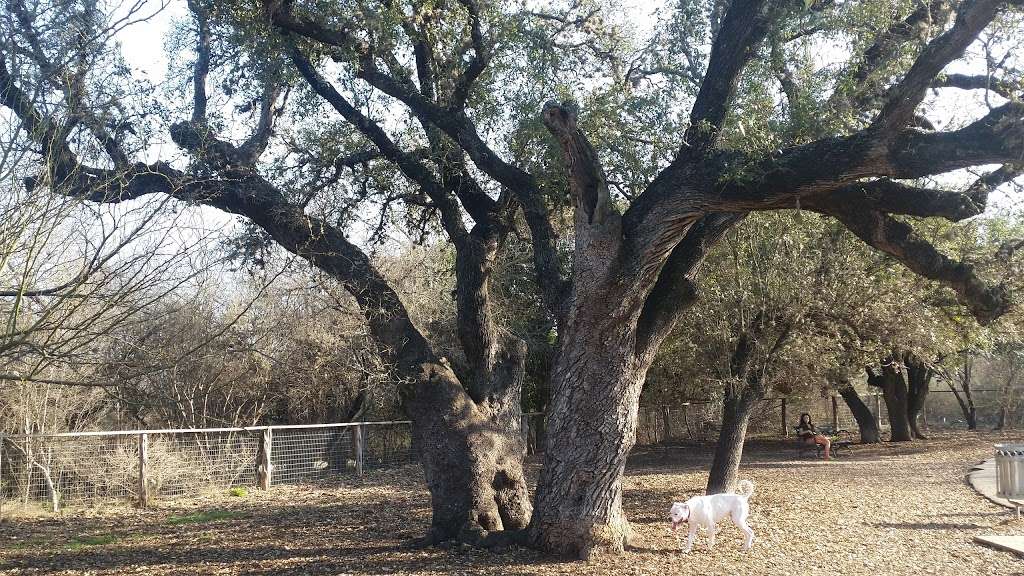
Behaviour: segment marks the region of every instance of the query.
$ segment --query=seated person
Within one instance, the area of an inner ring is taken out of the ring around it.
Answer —
[[[817,429],[811,421],[810,415],[807,412],[800,415],[800,424],[796,427],[797,433],[801,440],[811,444],[818,444],[824,447],[824,460],[830,460],[831,439],[819,433]]]

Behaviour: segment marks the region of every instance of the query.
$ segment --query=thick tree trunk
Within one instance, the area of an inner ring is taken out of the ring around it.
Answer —
[[[528,525],[532,509],[523,469],[524,445],[522,435],[521,395],[525,376],[526,344],[512,335],[502,336],[492,319],[488,285],[491,268],[500,239],[494,227],[476,226],[471,233],[456,238],[456,293],[458,332],[467,361],[467,373],[440,388],[432,388],[409,399],[408,410],[417,433],[433,507],[432,527],[427,541],[436,542],[453,539],[474,545],[484,543],[491,532],[522,530]]]
[[[919,417],[925,405],[934,371],[919,357],[909,352],[904,354],[904,364],[906,368],[908,393],[907,404],[907,411],[908,425],[914,438],[919,439],[927,439],[919,428]]]
[[[751,366],[757,347],[757,342],[765,327],[766,316],[760,312],[748,328],[741,332],[730,360],[730,369],[732,380],[727,386],[725,400],[723,404],[723,419],[705,493],[713,494],[731,491],[736,481],[741,460],[745,436],[752,408],[764,396],[763,377],[771,360],[788,338],[792,323],[786,323],[765,360],[765,364],[760,371],[752,371]]]
[[[602,552],[621,553],[629,541],[631,529],[622,509],[622,478],[627,457],[635,441],[639,395],[649,361],[637,359],[632,353],[634,346],[630,322],[608,313],[589,313],[593,302],[579,306],[587,321],[568,326],[552,378],[552,402],[547,423],[544,466],[538,483],[535,512],[530,527],[530,539],[539,547],[554,554],[587,558]]]
[[[862,443],[877,443],[881,441],[877,419],[866,404],[862,400],[856,390],[851,384],[841,387],[838,391],[851,411],[857,423],[859,431],[860,437]]]
[[[723,420],[710,471],[706,490],[706,494],[713,494],[731,492],[737,480],[739,466],[741,461],[747,427],[755,400],[733,396],[725,400],[723,411]]]
[[[883,360],[881,374],[877,374],[869,370],[868,375],[868,383],[881,389],[886,406],[890,424],[890,441],[913,441],[908,416],[908,395],[907,384],[902,370],[895,358],[888,358]]]
[[[545,444],[545,461],[537,487],[535,507],[529,530],[530,542],[549,553],[587,558],[601,552],[622,553],[632,532],[622,509],[622,478],[627,457],[635,442],[639,395],[654,353],[638,352],[637,328],[644,300],[656,277],[622,265],[629,260],[623,250],[622,220],[613,203],[595,151],[577,127],[575,109],[548,102],[543,111],[544,123],[560,142],[571,177],[570,190],[575,203],[574,218],[575,241],[572,292],[560,325],[559,351],[551,377],[551,399]]]
[[[521,529],[527,526],[531,511],[528,488],[523,471],[523,445],[517,422],[508,411],[477,405],[451,375],[442,372],[434,375],[433,382],[417,386],[412,398],[408,399],[408,411],[413,423],[415,449],[420,454],[430,494],[433,514],[428,543],[435,543],[453,539],[477,545],[492,531]],[[517,408],[520,380],[509,388],[508,399],[515,399]]]

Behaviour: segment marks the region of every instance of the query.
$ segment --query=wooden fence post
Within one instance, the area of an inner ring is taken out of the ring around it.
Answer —
[[[139,459],[138,464],[138,505],[142,508],[148,507],[149,503],[148,474],[148,436],[145,432],[139,435],[138,444]]]
[[[672,436],[671,417],[671,411],[669,405],[662,405],[663,427],[663,442],[669,442]]]
[[[263,430],[259,446],[259,451],[257,461],[257,479],[259,488],[265,490],[269,490],[272,480],[272,466],[271,462],[272,452],[272,429],[268,427]]]
[[[782,397],[781,402],[781,429],[783,437],[788,437],[789,433],[787,410],[787,399]]]
[[[881,404],[881,395],[876,393],[875,398],[876,410],[876,414],[877,424],[880,429],[882,425]]]
[[[839,428],[837,399],[836,399],[835,395],[831,395],[831,400],[832,420],[833,432],[837,432]]]
[[[359,424],[354,427],[355,452],[355,462],[357,475],[362,476],[363,474],[364,458],[364,446],[365,442],[363,425]]]

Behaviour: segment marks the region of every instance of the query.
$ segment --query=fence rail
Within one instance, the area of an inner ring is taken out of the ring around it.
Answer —
[[[145,506],[155,498],[180,496],[203,491],[255,485],[266,489],[273,485],[310,482],[338,475],[360,475],[366,470],[415,463],[409,421],[390,421],[316,425],[272,426],[237,428],[132,430],[119,431],[15,435],[0,435],[0,510],[15,504],[26,506],[42,504],[56,512],[67,504],[78,504],[105,498],[129,499]]]
[[[0,513],[12,506],[40,507],[58,511],[65,506],[112,498],[132,501],[144,506],[152,501],[241,486],[256,486],[266,490],[275,485],[305,483],[416,463],[409,420],[376,422],[191,429],[165,429],[51,433],[0,436]],[[672,406],[640,407],[636,444],[640,445],[683,440],[708,443],[717,437],[722,404],[708,401],[695,401]],[[755,407],[747,433],[784,435],[801,412],[810,412],[821,425],[830,421],[854,430],[856,424],[844,403],[829,397],[807,399],[766,398]],[[546,426],[544,413],[523,413],[522,434],[525,452],[532,454],[542,451]],[[884,405],[864,398],[881,421]]]

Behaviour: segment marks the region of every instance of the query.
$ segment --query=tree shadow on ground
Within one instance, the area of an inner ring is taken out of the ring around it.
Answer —
[[[988,528],[988,525],[973,523],[926,522],[882,522],[869,524],[869,525],[875,528],[892,529],[931,530],[970,530]]]
[[[245,573],[250,574],[363,574],[436,572],[439,565],[455,570],[459,565],[515,571],[515,566],[560,564],[558,559],[543,558],[532,550],[515,550],[501,555],[481,550],[463,551],[437,548],[415,549],[406,544],[425,533],[429,523],[429,506],[412,490],[406,498],[365,499],[357,509],[351,502],[287,505],[275,504],[273,508],[247,508],[229,519],[199,524],[168,525],[171,510],[145,514],[119,524],[97,526],[95,518],[68,519],[62,522],[30,522],[32,537],[21,540],[21,546],[10,546],[10,535],[22,532],[14,521],[0,526],[0,538],[7,549],[0,556],[0,572],[51,574],[72,572],[113,573],[130,570],[151,574]],[[74,543],[89,540],[99,535],[106,537],[101,545],[89,546]]]

